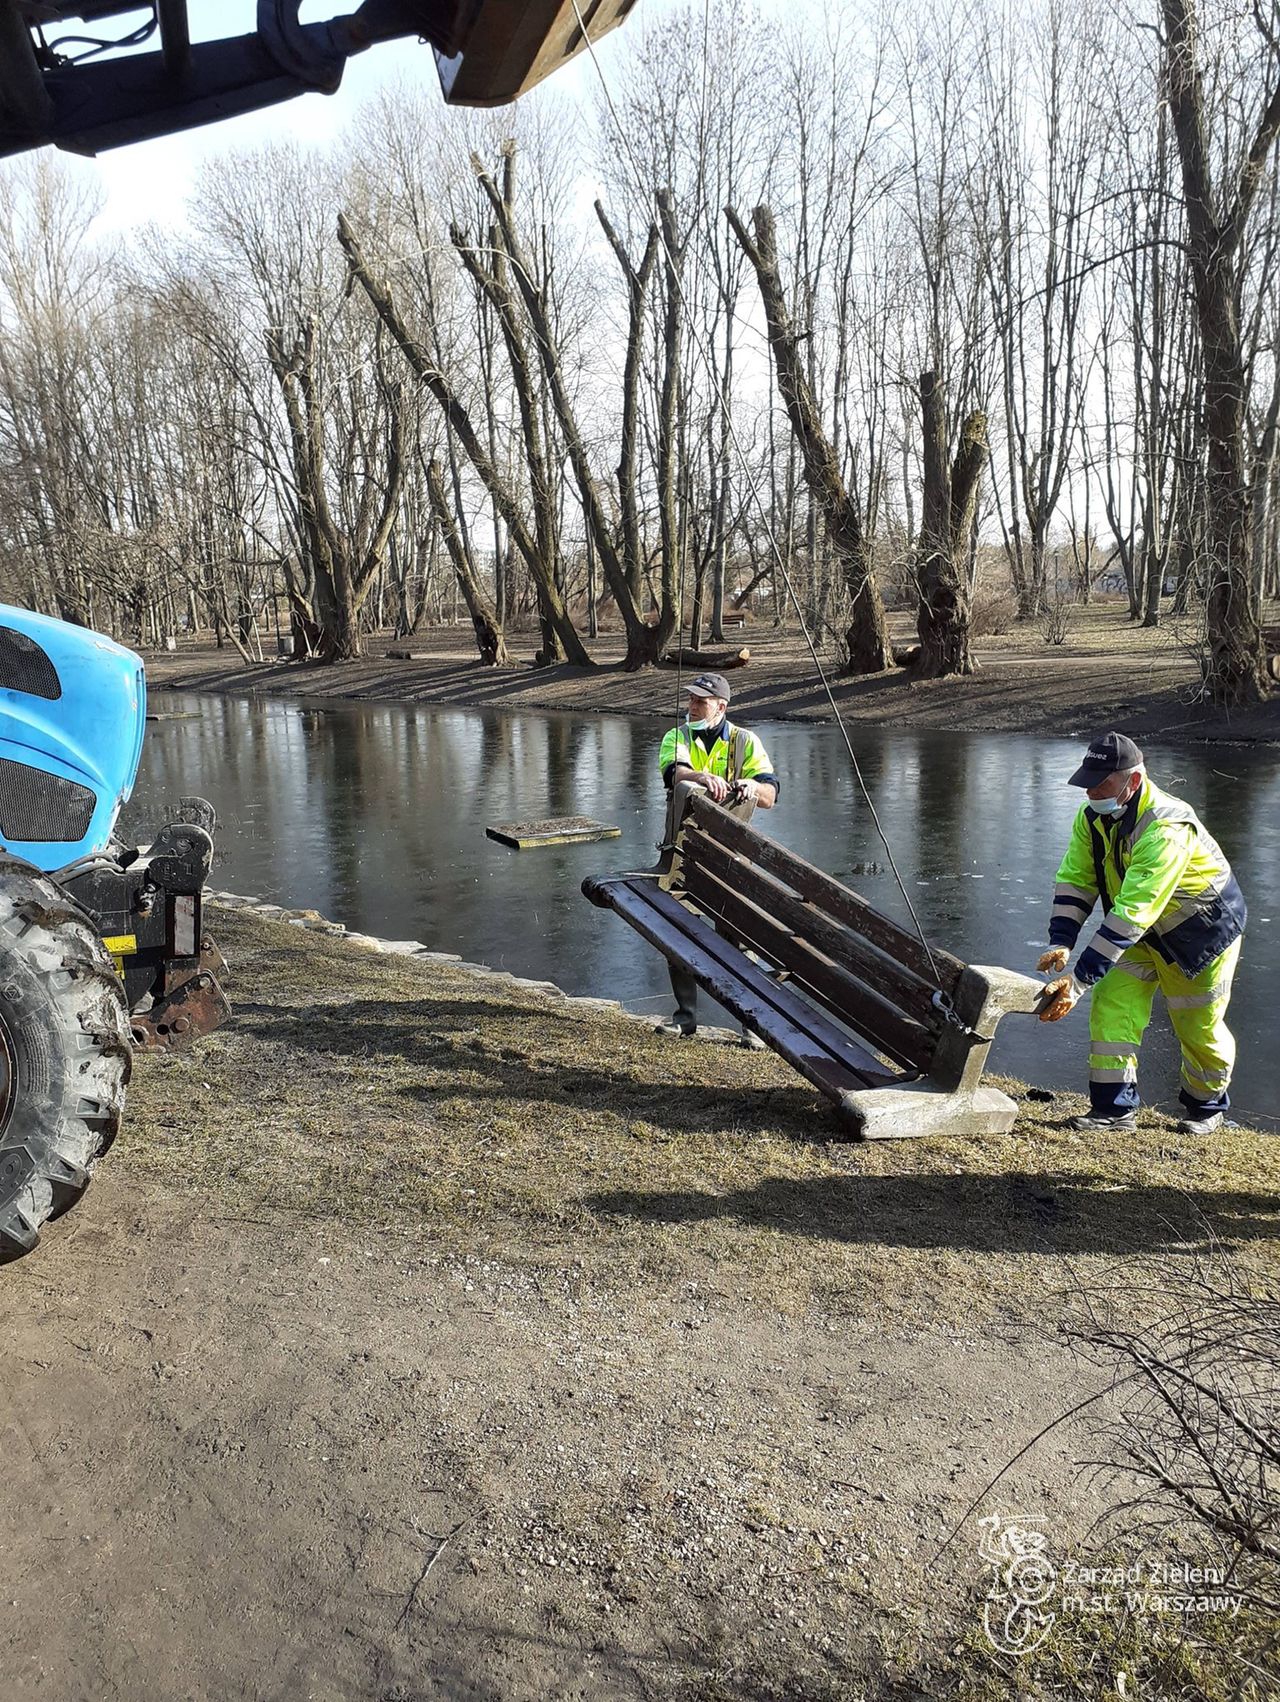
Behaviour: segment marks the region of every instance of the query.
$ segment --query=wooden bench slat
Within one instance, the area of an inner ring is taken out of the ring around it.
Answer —
[[[590,880],[588,895],[596,903],[610,906],[669,958],[688,967],[717,1000],[758,1031],[796,1068],[825,1093],[891,1085],[901,1079],[897,1073],[792,990],[767,976],[718,935],[708,921],[694,915],[655,883],[642,878]]]
[[[936,973],[922,942],[823,871],[723,812],[701,791],[689,799],[687,816],[712,831],[716,838],[792,887],[803,898],[809,898],[832,916],[854,928],[929,983],[952,995],[965,964],[938,946],[931,947]]]
[[[813,943],[826,956],[861,980],[925,1029],[936,1034],[942,1021],[933,1000],[937,984],[923,979],[844,924],[831,918],[811,900],[800,897],[793,889],[745,857],[718,844],[705,829],[686,828],[681,842],[686,871],[692,861],[704,866],[733,889],[754,901],[763,911]]]
[[[809,996],[816,999],[866,1041],[909,1070],[927,1072],[935,1049],[937,1035],[909,1018],[787,926],[697,862],[684,864],[685,889],[698,905],[726,922],[730,938],[739,937],[770,961],[787,970]]]
[[[694,786],[683,782],[674,791],[658,868],[585,879],[582,890],[595,904],[612,908],[675,964],[684,966],[707,991],[833,1101],[846,1125],[860,1138],[918,1137],[957,1129],[976,1134],[1006,1134],[1018,1116],[1015,1101],[981,1080],[994,1030],[1004,1014],[1042,1011],[1045,989],[1032,978],[996,967],[970,966],[938,947],[932,951],[850,889],[748,827]],[[751,952],[779,968],[774,978]]]

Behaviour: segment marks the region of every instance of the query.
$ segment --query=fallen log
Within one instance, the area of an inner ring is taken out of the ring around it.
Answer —
[[[748,665],[751,653],[748,646],[735,651],[682,650],[666,652],[660,660],[666,666],[723,671]]]

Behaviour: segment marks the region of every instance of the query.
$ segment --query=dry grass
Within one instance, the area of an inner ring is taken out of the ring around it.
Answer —
[[[210,913],[233,968],[234,1021],[186,1057],[145,1061],[135,1074],[128,1129],[111,1161],[170,1187],[213,1194],[226,1214],[303,1213],[518,1260],[583,1259],[620,1283],[711,1263],[718,1285],[794,1309],[809,1305],[904,1324],[998,1314],[1024,1318],[1050,1290],[1114,1285],[1117,1262],[1203,1249],[1214,1236],[1274,1261],[1280,1227],[1280,1144],[1244,1129],[1196,1146],[1146,1112],[1135,1136],[1081,1137],[1062,1126],[1079,1100],[1034,1103],[1016,1083],[1023,1116],[1008,1139],[851,1144],[829,1108],[776,1057],[719,1045],[667,1041],[638,1021],[494,978],[371,952],[345,941],[229,909]]]
[[[998,1657],[977,1625],[970,1628],[955,1656],[955,1670],[941,1693],[956,1702],[1082,1702],[1119,1697],[1156,1698],[1161,1702],[1263,1702],[1280,1692],[1280,1620],[1245,1611],[1158,1615],[1123,1612],[1112,1614],[1070,1612],[1058,1616],[1045,1642],[1028,1657]],[[1123,1673],[1125,1689],[1117,1687]]]

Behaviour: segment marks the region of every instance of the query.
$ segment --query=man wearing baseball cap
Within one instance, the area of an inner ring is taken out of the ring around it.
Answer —
[[[1086,919],[1100,902],[1103,917],[1074,967],[1049,984],[1054,997],[1041,1012],[1041,1020],[1059,1021],[1090,987],[1089,1113],[1073,1121],[1081,1129],[1129,1129],[1136,1123],[1138,1055],[1157,989],[1163,993],[1181,1049],[1181,1102],[1186,1112],[1182,1132],[1207,1134],[1222,1125],[1236,1047],[1225,1018],[1248,912],[1226,856],[1189,806],[1156,788],[1146,774],[1142,754],[1131,738],[1113,730],[1094,739],[1068,783],[1086,790],[1057,879],[1049,930],[1050,947],[1036,964],[1042,972],[1063,972]]]
[[[703,787],[717,803],[733,805],[736,813],[749,815],[755,807],[772,808],[778,798],[779,784],[763,744],[753,732],[728,722],[727,711],[732,689],[722,673],[699,673],[688,686],[688,712],[684,722],[668,731],[661,744],[659,764],[667,790],[684,781]],[[696,1032],[697,981],[688,970],[669,964],[676,1009],[670,1022],[659,1025],[663,1033],[688,1036]],[[742,1044],[755,1047],[763,1044],[744,1027]]]

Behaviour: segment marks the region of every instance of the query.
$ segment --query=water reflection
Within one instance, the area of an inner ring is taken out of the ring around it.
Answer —
[[[664,807],[655,756],[666,724],[648,719],[165,696],[154,707],[191,716],[150,724],[132,819],[146,821],[166,798],[201,791],[215,802],[222,822],[215,884],[319,911],[362,930],[426,943],[579,992],[616,997],[641,1010],[663,1011],[670,997],[661,959],[615,918],[593,910],[578,892],[588,871],[652,865]],[[854,729],[858,760],[911,902],[927,935],[966,958],[1027,968],[1043,946],[1051,885],[1078,796],[1064,785],[1082,741]],[[1231,857],[1251,905],[1251,925],[1230,1018],[1241,1044],[1238,1103],[1259,1113],[1278,1110],[1280,1068],[1263,980],[1277,964],[1275,897],[1280,886],[1280,752],[1263,749],[1159,749],[1147,753],[1155,780],[1193,802]],[[907,909],[835,728],[756,722],[782,781],[782,803],[763,822],[768,831],[905,922]],[[1087,1026],[1082,1014],[1055,1028],[1014,1020],[1001,1027],[994,1065],[1047,1084],[1080,1086],[1084,1079]],[[483,837],[489,823],[579,812],[619,825],[620,840],[515,853]],[[1161,1012],[1143,1056],[1147,1091],[1171,1103],[1177,1087],[1173,1039]]]

